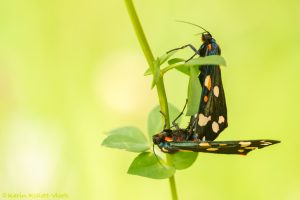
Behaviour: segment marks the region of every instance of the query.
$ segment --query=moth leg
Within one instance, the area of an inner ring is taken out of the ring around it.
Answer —
[[[198,134],[196,132],[195,134],[195,129],[197,121],[198,121],[197,117],[193,116],[191,116],[190,122],[187,128],[188,129],[189,129],[186,139],[187,140],[193,140],[197,139]]]
[[[187,105],[188,99],[186,99],[186,102],[183,109],[179,115],[174,119],[172,123],[173,127],[175,127],[178,131],[179,128],[178,123],[175,122],[180,118],[184,111]]]
[[[194,58],[194,57],[199,54],[195,53],[194,55],[184,62],[187,62]]]
[[[168,51],[167,54],[173,51],[183,49],[187,47],[190,47],[195,53],[196,54],[200,55],[199,51],[192,45],[190,44],[186,44],[188,45],[185,45],[181,47],[173,49]]]
[[[161,111],[159,112],[163,115],[165,123],[164,126],[164,131],[166,128],[166,119],[167,121],[166,117],[165,113],[164,113]]]

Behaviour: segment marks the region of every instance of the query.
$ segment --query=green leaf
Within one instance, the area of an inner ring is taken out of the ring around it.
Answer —
[[[152,74],[151,68],[150,67],[144,72],[144,76],[147,76]]]
[[[152,71],[153,75],[153,78],[151,86],[151,89],[153,89],[159,79],[160,73],[160,64],[159,66],[160,61],[158,57],[154,62],[153,65],[153,73]]]
[[[173,51],[172,51],[163,55],[164,56],[159,57],[160,63],[159,64],[161,65],[165,62],[179,50],[175,50]]]
[[[170,154],[171,160],[172,163],[175,168],[179,170],[185,169],[191,166],[195,161],[198,155],[198,153],[196,152],[178,152],[174,154]]]
[[[102,145],[108,147],[112,148],[123,149],[127,151],[136,152],[142,152],[147,150],[150,149],[148,142],[145,137],[144,135],[138,128],[134,127],[124,127],[116,129],[115,129],[109,132],[107,137],[106,137],[102,143]]]
[[[190,68],[192,67],[185,64],[181,64],[183,65],[179,65],[174,68],[181,72],[189,76],[190,76]]]
[[[209,56],[196,58],[189,61],[188,62],[181,65],[176,66],[175,68],[179,71],[189,76],[190,76],[190,68],[193,67],[197,67],[200,65],[221,65],[226,66],[226,65],[225,61],[223,57],[216,55],[212,55],[214,56]],[[176,59],[175,57],[174,59]]]
[[[160,163],[154,154],[150,152],[143,152],[137,156],[131,164],[129,168],[127,173],[129,174],[142,176],[155,179],[163,179],[171,177],[175,172],[176,171],[174,167],[166,165],[166,163]],[[163,162],[162,159],[161,162]]]
[[[221,65],[226,66],[226,64],[225,59],[221,56],[217,55],[213,55],[211,56],[199,57],[191,60],[186,63],[186,65]]]
[[[158,106],[154,107],[148,116],[147,129],[148,127],[148,135],[151,141],[152,141],[152,136],[162,131],[163,129],[163,124],[162,115],[160,112],[160,107]],[[178,116],[180,112],[176,107],[171,104],[168,104],[169,112],[170,116],[170,120],[171,122]],[[180,117],[177,121],[179,124],[180,122],[181,118]]]
[[[190,69],[190,76],[188,88],[188,100],[187,111],[186,115],[189,116],[191,116],[197,113],[199,108],[200,100],[202,89],[200,82],[198,78],[199,71],[198,68],[192,67]]]
[[[185,59],[179,58],[172,58],[174,59],[170,59],[168,62],[169,65],[176,64],[176,63],[185,61]]]

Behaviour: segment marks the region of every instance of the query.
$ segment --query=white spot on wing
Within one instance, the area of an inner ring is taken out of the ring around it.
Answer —
[[[217,98],[219,95],[219,87],[218,86],[214,86],[213,91],[214,94]]]
[[[220,124],[225,122],[225,118],[223,116],[219,116],[218,123]]]
[[[219,131],[219,127],[218,123],[214,121],[212,124],[212,128],[213,132],[217,133]]]
[[[270,142],[265,142],[260,145],[262,145],[267,146],[273,144]]]
[[[244,142],[242,141],[238,143],[242,146],[240,147],[246,147],[252,144],[250,143],[252,142]]]
[[[208,117],[204,116],[201,112],[199,115],[199,121],[198,122],[199,126],[205,126],[208,122],[209,121],[211,120],[211,116]]]

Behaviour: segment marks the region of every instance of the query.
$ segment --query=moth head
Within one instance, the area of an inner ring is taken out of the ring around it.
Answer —
[[[161,132],[152,136],[153,143],[157,145],[158,145],[163,142],[165,141],[165,136],[166,138],[169,134],[170,135],[171,130],[166,129]]]
[[[201,37],[202,41],[202,42],[206,43],[211,41],[212,37],[212,35],[208,32],[203,32],[202,35],[202,39]]]

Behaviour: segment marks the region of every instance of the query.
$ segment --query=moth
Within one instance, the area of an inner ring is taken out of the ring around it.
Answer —
[[[224,88],[222,82],[220,65],[202,65],[198,67],[200,71],[199,78],[202,90],[198,113],[191,117],[190,122],[188,127],[184,129],[179,128],[176,122],[177,119],[182,115],[186,105],[178,117],[172,122],[174,129],[165,129],[160,133],[153,136],[153,143],[159,147],[163,152],[170,153],[181,151],[206,152],[208,153],[231,154],[240,154],[245,155],[254,149],[266,147],[281,142],[276,140],[248,140],[226,141],[214,141],[219,135],[228,125],[227,111]],[[179,21],[181,22],[190,24],[198,27],[204,30],[201,34],[202,44],[198,50],[194,46],[190,44],[171,50],[172,51],[189,47],[194,51],[194,55],[186,61],[188,61],[197,55],[201,57],[216,55],[221,55],[221,50],[216,41],[209,32],[200,26],[189,22]]]
[[[247,155],[250,151],[263,148],[281,142],[276,140],[245,140],[223,141],[212,141],[190,140],[181,140],[186,134],[185,130],[172,130],[171,135],[169,130],[165,130],[161,133],[158,134],[153,137],[153,142],[160,148],[162,152],[166,153],[187,152],[202,152],[207,153],[228,154],[232,154]]]
[[[200,140],[199,135],[196,131],[195,133],[195,128],[189,126],[184,129],[180,128],[176,122],[183,113],[185,108],[184,109],[172,123],[173,125],[171,129],[165,129],[161,132],[153,136],[153,145],[157,145],[161,150],[161,151],[166,153],[187,152],[201,152],[223,154],[234,154],[247,155],[250,151],[266,147],[280,142],[281,141],[264,139],[258,140],[244,140],[224,141],[220,141],[204,140],[204,136]],[[194,119],[191,120],[194,121]]]

